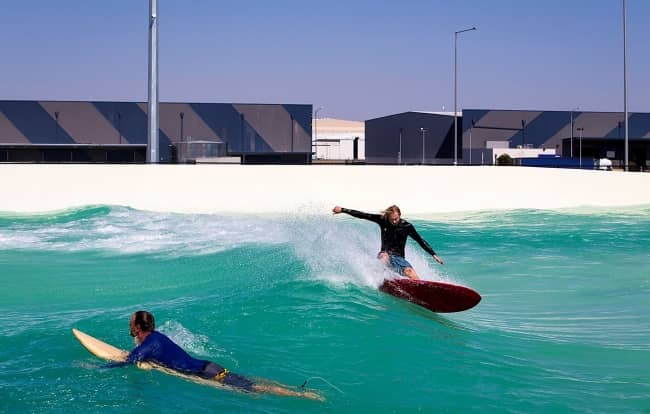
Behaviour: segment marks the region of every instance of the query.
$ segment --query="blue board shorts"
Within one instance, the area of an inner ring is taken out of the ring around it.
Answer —
[[[407,268],[412,268],[413,266],[403,257],[395,255],[388,254],[389,258],[389,264],[393,271],[403,276],[405,275],[403,271]],[[380,252],[378,258],[380,254],[386,252]]]
[[[227,385],[249,392],[253,392],[254,382],[240,375],[229,372],[217,364],[209,362],[202,371],[199,376],[205,379],[214,379]]]

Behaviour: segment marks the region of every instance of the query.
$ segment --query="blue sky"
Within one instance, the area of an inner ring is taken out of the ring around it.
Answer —
[[[476,25],[478,30],[459,35],[458,106],[468,108],[509,109],[623,111],[623,57],[622,0],[421,0],[388,1],[236,0],[159,0],[160,64],[160,97],[162,101],[267,103],[307,103],[323,108],[319,116],[362,120],[410,110],[440,111],[453,109],[453,32]],[[0,99],[87,100],[147,100],[148,0],[3,0],[0,16],[0,45],[1,57]],[[650,24],[650,1],[628,0],[628,81],[629,111],[650,112]]]

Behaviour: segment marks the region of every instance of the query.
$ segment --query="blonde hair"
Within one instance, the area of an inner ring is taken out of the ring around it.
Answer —
[[[401,217],[401,212],[400,208],[396,205],[392,205],[383,210],[382,213],[382,219],[387,220],[388,220],[390,215],[394,212],[398,213]]]

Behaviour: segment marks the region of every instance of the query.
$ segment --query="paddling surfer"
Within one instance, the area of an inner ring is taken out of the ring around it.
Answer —
[[[140,362],[152,362],[184,374],[196,376],[203,379],[217,381],[245,392],[271,393],[283,396],[305,397],[310,399],[323,400],[318,394],[306,391],[295,391],[279,385],[257,383],[237,374],[231,372],[227,369],[211,361],[195,359],[165,335],[155,330],[155,322],[154,317],[150,312],[140,310],[134,313],[129,321],[130,334],[134,339],[137,346],[129,353],[125,362],[119,362],[108,364],[109,367],[123,366]]]
[[[383,211],[382,214],[372,214],[336,206],[332,210],[334,214],[345,213],[354,217],[371,221],[379,225],[381,229],[381,247],[377,257],[385,264],[401,275],[406,276],[417,281],[419,277],[412,265],[405,258],[405,249],[406,241],[409,236],[413,239],[440,264],[444,264],[443,260],[438,257],[436,253],[432,248],[419,234],[413,225],[405,220],[401,219],[401,212],[398,206],[392,205]]]

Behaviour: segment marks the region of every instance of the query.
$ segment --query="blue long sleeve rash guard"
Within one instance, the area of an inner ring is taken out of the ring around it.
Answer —
[[[157,363],[166,367],[183,373],[195,375],[201,373],[209,361],[196,359],[191,356],[166,336],[158,331],[152,331],[145,339],[142,343],[130,352],[125,362],[109,364],[109,367],[123,366],[129,364],[134,364],[141,361],[148,361]]]

